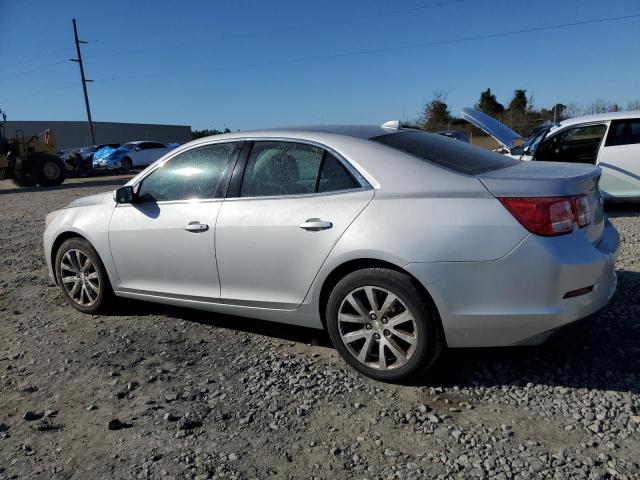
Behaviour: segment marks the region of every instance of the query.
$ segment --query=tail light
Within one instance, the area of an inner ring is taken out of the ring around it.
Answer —
[[[591,221],[591,213],[588,198],[584,195],[557,197],[499,197],[498,199],[505,207],[526,229],[535,234],[546,236],[555,236],[573,232],[574,222],[581,228],[587,226]]]

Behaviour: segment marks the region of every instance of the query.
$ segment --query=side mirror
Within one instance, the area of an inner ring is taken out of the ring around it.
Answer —
[[[116,203],[123,204],[128,204],[133,203],[135,197],[133,187],[128,185],[119,188],[114,191],[114,199]]]
[[[140,146],[136,146],[134,149],[134,151],[140,151],[141,149],[141,147]]]

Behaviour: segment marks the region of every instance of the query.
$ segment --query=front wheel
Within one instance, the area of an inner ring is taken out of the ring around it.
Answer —
[[[84,313],[94,313],[103,309],[111,295],[112,291],[106,271],[96,251],[87,240],[80,238],[70,238],[64,242],[56,253],[55,264],[56,277],[65,297],[70,304],[78,310]]]
[[[126,173],[130,171],[133,167],[132,162],[130,158],[127,157],[122,160],[121,165],[121,169],[122,173]]]
[[[66,177],[66,171],[63,162],[57,156],[46,154],[35,154],[31,160],[34,164],[34,168],[38,182],[42,186],[54,186],[62,184]]]
[[[353,272],[339,281],[330,295],[327,307],[326,320],[328,331],[334,345],[343,358],[358,371],[374,379],[390,382],[402,382],[423,375],[437,358],[444,347],[440,323],[435,309],[409,275],[389,269],[372,268]]]

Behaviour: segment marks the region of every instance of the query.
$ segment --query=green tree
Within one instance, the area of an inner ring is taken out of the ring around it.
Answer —
[[[210,136],[217,135],[225,133],[229,133],[232,131],[228,128],[224,128],[226,129],[223,131],[216,129],[211,130],[213,129],[193,130],[192,133],[192,139],[196,139],[205,137]]]
[[[434,92],[431,99],[425,105],[418,121],[418,125],[421,129],[431,131],[447,129],[452,119],[446,100],[446,95],[441,92]]]
[[[491,89],[489,88],[485,91],[481,92],[479,101],[476,105],[477,109],[491,116],[496,116],[504,111],[504,106],[497,101],[496,96],[491,93]]]
[[[513,97],[509,104],[508,111],[514,113],[526,113],[528,105],[528,101],[526,95],[526,90],[520,89],[515,89]]]

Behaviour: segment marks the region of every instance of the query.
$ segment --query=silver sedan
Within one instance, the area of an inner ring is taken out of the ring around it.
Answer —
[[[477,347],[539,344],[560,327],[588,316],[605,306],[617,286],[614,266],[619,246],[619,235],[604,215],[598,187],[600,169],[589,165],[520,162],[440,135],[400,128],[396,122],[378,126],[327,127],[239,132],[196,140],[169,153],[116,191],[79,199],[47,216],[44,243],[50,278],[59,285],[71,306],[90,314],[107,306],[114,295],[327,330],[338,352],[358,371],[382,381],[402,381],[425,372],[445,347]]]

